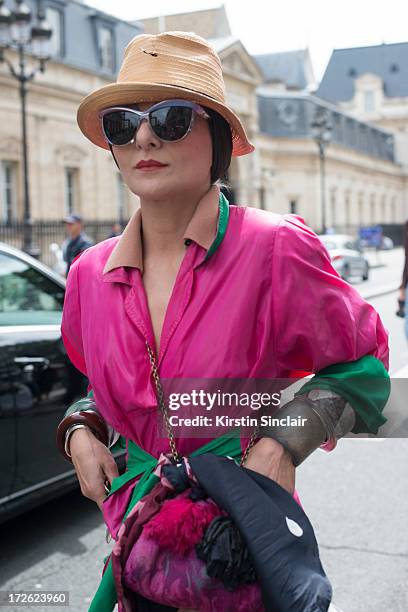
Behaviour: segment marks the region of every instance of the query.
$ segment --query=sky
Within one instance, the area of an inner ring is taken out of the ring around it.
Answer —
[[[320,80],[334,48],[354,47],[397,42],[408,42],[408,0],[388,0],[384,2],[376,2],[365,0],[342,0],[335,2],[328,0],[282,0],[278,3],[268,0],[225,0],[224,2],[233,35],[239,38],[250,54],[257,54],[309,48],[316,79]],[[164,14],[184,12],[217,7],[223,3],[219,0],[153,0],[138,3],[133,0],[85,0],[85,3],[125,20],[134,20]]]

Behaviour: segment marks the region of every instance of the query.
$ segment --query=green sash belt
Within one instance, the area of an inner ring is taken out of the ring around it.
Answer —
[[[123,523],[130,511],[141,498],[150,492],[159,481],[158,477],[153,474],[159,460],[149,454],[131,440],[128,440],[128,460],[126,472],[113,480],[109,495],[113,495],[123,486],[131,480],[141,475],[140,479],[134,488],[128,507],[122,521]],[[90,605],[88,612],[112,612],[117,604],[117,597],[112,569],[112,563],[110,559],[97,591]],[[228,456],[239,461],[241,454],[240,437],[223,436],[213,440],[192,452],[192,456],[207,453],[213,453],[217,455]],[[123,445],[123,438],[117,442]]]

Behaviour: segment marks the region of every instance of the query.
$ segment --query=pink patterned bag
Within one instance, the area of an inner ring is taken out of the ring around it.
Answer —
[[[112,565],[118,599],[118,612],[130,612],[134,609],[134,594],[137,593],[152,601],[177,608],[187,608],[204,612],[264,612],[259,583],[241,585],[233,591],[228,591],[220,580],[208,576],[205,563],[197,557],[195,546],[200,540],[213,519],[225,513],[210,499],[193,501],[189,498],[190,488],[170,500],[166,498],[175,491],[162,472],[162,467],[170,463],[169,459],[162,455],[155,473],[161,479],[151,492],[136,504],[120,528],[117,541],[112,549]],[[184,459],[187,468],[192,476],[188,461]]]
[[[198,559],[194,549],[184,555],[162,548],[158,542],[151,537],[143,533],[133,548],[125,567],[123,578],[128,587],[149,599],[165,605],[207,612],[259,612],[264,610],[258,584],[243,585],[231,592],[226,590],[221,581],[207,576],[205,563]]]

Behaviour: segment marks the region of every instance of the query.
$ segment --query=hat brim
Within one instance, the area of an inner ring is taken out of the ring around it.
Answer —
[[[255,148],[248,139],[243,126],[237,115],[225,105],[207,96],[188,89],[156,83],[136,83],[113,83],[99,89],[85,97],[78,108],[77,121],[82,132],[90,141],[101,148],[109,150],[109,145],[105,139],[103,134],[99,112],[104,109],[112,106],[142,102],[156,101],[173,98],[186,99],[199,103],[219,113],[229,124],[231,128],[233,144],[232,156],[241,156],[253,152]]]

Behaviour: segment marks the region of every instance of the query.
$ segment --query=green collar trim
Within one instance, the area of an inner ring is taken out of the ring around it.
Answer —
[[[225,235],[227,229],[229,217],[229,203],[224,194],[220,192],[219,203],[219,216],[216,236],[213,242],[209,248],[206,255],[204,261],[207,261],[215,252],[220,245]]]

